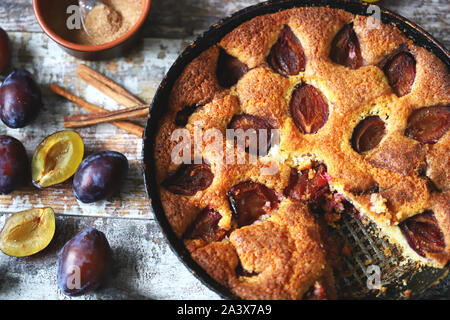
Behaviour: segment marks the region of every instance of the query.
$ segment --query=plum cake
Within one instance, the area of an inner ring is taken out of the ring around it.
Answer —
[[[333,299],[337,297],[333,273],[341,251],[326,231],[329,225],[343,213],[374,223],[380,229],[379,234],[398,246],[405,257],[419,264],[444,268],[450,259],[450,131],[450,79],[447,66],[432,53],[416,45],[394,26],[341,10],[321,7],[291,9],[257,17],[242,24],[188,64],[173,86],[167,110],[160,122],[155,144],[155,161],[160,196],[166,216],[174,231],[184,242],[194,260],[216,280],[243,299]],[[243,140],[226,134],[230,131],[245,133]],[[258,143],[250,143],[252,134]]]

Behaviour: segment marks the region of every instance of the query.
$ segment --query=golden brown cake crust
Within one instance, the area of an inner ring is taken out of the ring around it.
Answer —
[[[200,105],[184,125],[193,141],[196,127],[204,131],[215,127],[223,134],[234,115],[243,113],[261,117],[280,132],[280,144],[255,164],[225,164],[207,148],[212,139],[200,143],[203,157],[210,164],[214,178],[210,186],[192,196],[177,195],[162,187],[160,193],[166,215],[176,234],[181,238],[200,212],[209,205],[222,216],[219,226],[228,232],[224,239],[211,243],[195,240],[184,240],[194,259],[216,280],[229,287],[239,296],[249,299],[300,299],[316,281],[330,277],[331,267],[316,223],[305,206],[283,195],[289,183],[291,168],[302,170],[311,166],[310,158],[326,165],[330,187],[348,200],[364,215],[387,230],[416,215],[432,209],[445,237],[446,249],[438,254],[432,254],[421,262],[443,267],[450,258],[449,166],[450,130],[435,144],[422,143],[405,135],[410,115],[419,108],[450,104],[450,76],[444,63],[426,49],[417,46],[393,26],[378,23],[372,19],[329,8],[308,7],[294,9],[257,17],[241,25],[195,59],[187,66],[173,87],[167,112],[161,120],[155,146],[157,182],[161,183],[180,166],[171,162],[171,153],[178,141],[171,141],[172,132],[179,127],[174,123],[178,112],[187,106]],[[236,228],[227,194],[234,185],[246,181],[258,182],[274,190],[280,197],[280,206],[270,216],[253,225]],[[328,106],[330,115],[323,127],[314,134],[303,134],[294,123],[289,106],[294,89],[303,82],[314,86]],[[294,76],[285,77],[274,71],[267,61],[270,52],[286,24],[301,42],[306,60],[305,70]],[[416,66],[415,78],[409,94],[398,97],[383,71],[386,60],[404,49],[415,58]],[[330,52],[335,35],[350,22],[360,44],[363,65],[355,70],[330,60]],[[377,116],[385,122],[385,133],[379,144],[369,152],[357,153],[352,145],[352,135],[358,123],[368,116]],[[231,89],[222,88],[217,79],[216,72],[221,49],[245,63],[249,70]],[[276,164],[278,169],[275,175],[261,175],[261,168]],[[254,275],[247,277],[235,273],[240,266]],[[225,151],[237,152],[227,141]]]
[[[235,230],[230,234],[229,241],[208,244],[204,242],[187,240],[186,244],[195,260],[214,278],[219,282],[230,287],[236,294],[245,299],[300,299],[315,281],[322,278],[327,279],[325,283],[332,281],[328,278],[330,269],[327,264],[326,253],[322,243],[319,227],[305,205],[286,201],[273,216],[270,221],[264,221]],[[237,274],[237,268],[239,263],[250,276]]]
[[[440,190],[444,192],[449,191],[450,185],[450,173],[448,168],[450,168],[450,136],[447,136],[436,144],[432,146],[427,154],[426,159],[426,176],[429,177],[436,187]]]

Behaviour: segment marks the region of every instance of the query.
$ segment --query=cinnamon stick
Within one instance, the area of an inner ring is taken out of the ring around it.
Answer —
[[[102,74],[96,71],[85,65],[81,64],[78,69],[77,74],[80,78],[120,104],[128,108],[133,107],[139,105],[145,105],[142,101],[130,93],[125,89],[113,81]]]
[[[90,103],[75,95],[74,95],[58,85],[54,83],[50,85],[50,89],[57,94],[62,96],[71,101],[75,103],[86,110],[93,113],[102,113],[108,111],[96,105]],[[121,129],[127,132],[137,136],[142,137],[144,131],[143,127],[128,121],[115,121],[110,123]]]
[[[128,120],[146,116],[148,112],[149,105],[143,105],[134,107],[121,110],[105,112],[101,113],[89,114],[83,114],[68,116],[64,117],[64,126],[67,128],[76,128],[88,126],[103,123],[124,120]]]

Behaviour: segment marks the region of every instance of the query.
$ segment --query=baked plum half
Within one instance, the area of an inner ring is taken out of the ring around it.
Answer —
[[[234,116],[229,124],[227,128],[234,130],[235,135],[239,135],[238,134],[240,129],[244,131],[242,132],[245,136],[243,141],[238,140],[238,144],[243,144],[245,151],[255,155],[266,156],[271,146],[272,134],[272,128],[270,124],[265,120],[260,117],[252,115],[246,114],[240,114]],[[251,136],[253,136],[253,142]]]
[[[409,245],[416,253],[423,257],[426,257],[426,253],[441,253],[445,248],[445,241],[444,236],[433,211],[429,210],[423,213],[410,218],[402,222],[399,226]]]
[[[447,132],[450,127],[450,105],[445,106],[437,106],[425,107],[414,110],[408,119],[405,135],[416,140],[421,143],[428,144],[434,144]]]
[[[334,38],[331,45],[330,58],[333,62],[347,67],[351,69],[357,69],[363,65],[363,60],[360,47],[359,41],[351,23],[344,26],[337,34]]]
[[[359,153],[363,153],[371,150],[375,148],[381,141],[385,134],[385,123],[380,117],[376,116],[369,116],[360,122],[355,128],[351,139],[351,143],[354,150]]]
[[[217,64],[216,74],[220,86],[224,88],[229,88],[236,84],[243,75],[247,73],[249,69],[248,69],[247,65],[242,62],[237,58],[227,53],[225,50],[221,49],[220,52]]]
[[[295,35],[289,26],[286,25],[280,32],[277,42],[272,47],[267,60],[270,66],[277,72],[285,77],[297,75],[301,72],[305,70],[306,58],[300,40]]]
[[[214,178],[214,174],[212,173],[210,165],[204,163],[202,164],[185,164],[181,165],[175,173],[171,175],[163,181],[161,185],[168,190],[173,193],[178,195],[189,196],[193,196],[198,192],[207,189],[212,183]]]
[[[271,214],[273,210],[277,208],[280,200],[277,194],[274,190],[267,187],[261,184],[250,181],[246,181],[238,184],[232,187],[228,194],[228,198],[234,215],[237,221],[238,227],[241,227],[252,224],[262,216],[267,214]]]
[[[416,74],[416,62],[414,58],[410,53],[406,52],[400,52],[390,58],[386,64],[383,69],[389,83],[393,90],[396,95],[400,97],[405,95],[410,92],[414,82]]]
[[[290,179],[287,187],[284,191],[284,195],[295,200],[317,200],[322,195],[329,190],[328,180],[326,167],[323,163],[312,169],[310,169],[299,171],[295,169],[291,169]],[[312,170],[313,176],[310,171],[310,170]]]
[[[329,112],[328,111],[328,106],[324,99],[316,88],[311,85],[303,83],[296,87],[292,95],[290,103],[290,112],[295,125],[302,134],[314,134],[321,128],[324,126],[328,119]]]
[[[198,239],[203,240],[207,242],[211,242],[220,241],[226,236],[226,230],[219,227],[219,222],[222,217],[220,213],[216,211],[210,206],[208,206],[199,213],[191,227],[187,231],[184,237],[186,239]]]

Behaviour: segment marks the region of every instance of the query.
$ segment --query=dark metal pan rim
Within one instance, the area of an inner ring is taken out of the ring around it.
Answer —
[[[154,163],[154,141],[157,133],[158,123],[166,108],[172,86],[184,68],[188,64],[203,51],[218,43],[220,39],[241,24],[255,17],[297,7],[326,7],[344,10],[354,14],[368,16],[367,8],[371,4],[338,0],[283,0],[279,1],[268,1],[245,8],[222,20],[212,26],[183,51],[173,64],[162,81],[155,95],[150,108],[150,116],[147,122],[143,139],[143,157],[144,179],[147,194],[150,204],[153,208],[155,216],[172,250],[179,259],[203,284],[223,298],[228,299],[239,299],[230,289],[220,284],[207,274],[191,257],[182,240],[175,235],[165,215],[159,195]],[[382,22],[386,24],[393,24],[417,45],[422,46],[436,55],[450,68],[450,54],[448,50],[420,27],[403,17],[386,9],[380,7]]]

